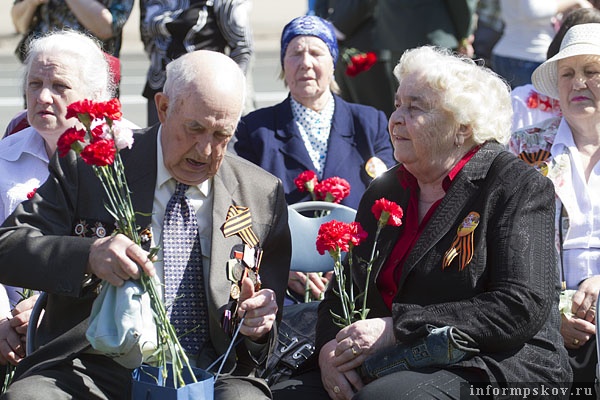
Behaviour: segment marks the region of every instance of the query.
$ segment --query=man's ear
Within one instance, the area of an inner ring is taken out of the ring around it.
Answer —
[[[161,124],[165,122],[168,108],[169,104],[169,99],[167,95],[162,92],[157,92],[154,97],[156,107],[159,121],[161,122]]]

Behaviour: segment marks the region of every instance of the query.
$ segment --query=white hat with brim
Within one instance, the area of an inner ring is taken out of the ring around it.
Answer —
[[[559,99],[558,86],[558,80],[557,61],[563,59],[574,56],[583,55],[600,55],[600,23],[578,24],[569,29],[562,40],[560,49],[558,53],[535,69],[532,75],[532,82],[537,91],[553,98]]]

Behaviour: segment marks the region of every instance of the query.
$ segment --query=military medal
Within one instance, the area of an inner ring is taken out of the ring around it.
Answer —
[[[522,152],[517,156],[521,159],[538,170],[543,176],[547,176],[548,172],[548,165],[547,161],[550,156],[550,152],[546,150],[539,150],[533,153]]]
[[[228,260],[226,268],[227,276],[228,280],[231,281],[230,293],[230,302],[223,316],[222,323],[223,328],[228,335],[231,335],[239,321],[237,313],[238,300],[240,296],[242,281],[247,277],[252,281],[255,291],[261,290],[261,282],[259,272],[262,255],[262,250],[259,246],[258,238],[252,229],[251,213],[248,207],[243,207],[231,205],[228,210],[226,220],[222,228],[223,233],[226,238],[237,234],[244,241],[243,252],[238,249],[233,251],[233,259]]]
[[[382,174],[387,170],[387,166],[383,162],[382,160],[377,157],[372,157],[365,163],[365,169],[368,175],[372,178],[376,178]]]
[[[445,252],[442,268],[443,269],[447,268],[457,256],[460,255],[459,262],[459,271],[461,271],[471,262],[473,255],[473,240],[474,232],[480,221],[480,216],[477,212],[471,211],[458,227],[456,236],[449,250]]]
[[[237,284],[232,284],[230,291],[230,295],[232,299],[236,300],[239,299],[240,294],[241,290]]]

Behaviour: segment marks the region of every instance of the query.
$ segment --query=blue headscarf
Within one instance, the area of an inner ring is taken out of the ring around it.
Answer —
[[[320,38],[327,46],[335,64],[337,60],[339,51],[338,51],[336,35],[332,24],[328,21],[316,16],[310,15],[306,15],[295,18],[284,27],[281,38],[281,48],[280,59],[282,67],[283,65],[283,61],[286,50],[291,40],[297,36],[304,35],[314,36]]]

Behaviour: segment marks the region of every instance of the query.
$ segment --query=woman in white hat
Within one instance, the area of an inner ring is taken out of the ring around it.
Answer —
[[[563,296],[566,301],[563,310],[561,331],[565,345],[569,352],[576,382],[594,382],[597,361],[595,329],[598,294],[600,287],[600,23],[574,25],[565,35],[558,53],[535,70],[531,80],[539,92],[559,100],[563,115],[514,133],[509,144],[512,151],[535,166],[553,181],[557,195],[556,242],[560,254],[563,288],[569,289]],[[573,293],[571,299],[567,293]]]

